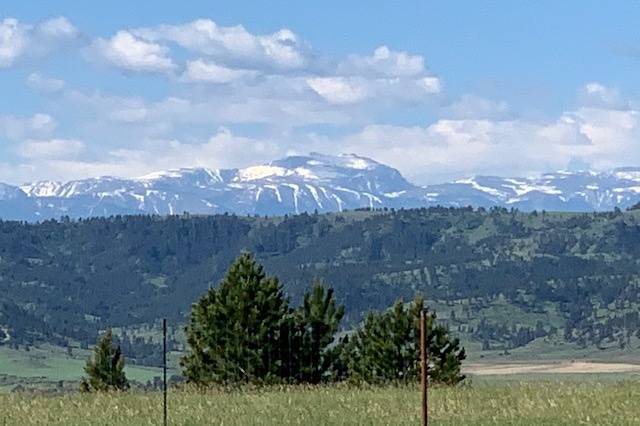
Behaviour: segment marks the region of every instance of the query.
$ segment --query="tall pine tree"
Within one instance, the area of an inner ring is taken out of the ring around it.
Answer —
[[[279,380],[282,370],[280,335],[282,324],[289,312],[288,303],[283,294],[282,287],[276,277],[267,277],[262,268],[249,253],[243,253],[232,265],[217,289],[212,288],[193,306],[191,320],[186,330],[189,352],[181,359],[184,374],[188,382],[203,385],[216,383],[267,382]]]
[[[334,335],[338,330],[340,322],[344,314],[344,306],[338,306],[334,298],[332,288],[326,289],[321,282],[316,282],[310,293],[306,293],[302,304],[296,312],[296,316],[301,344],[298,352],[300,369],[299,374],[300,381],[310,383],[318,383],[327,380],[336,356],[336,351],[328,349],[334,340]]]

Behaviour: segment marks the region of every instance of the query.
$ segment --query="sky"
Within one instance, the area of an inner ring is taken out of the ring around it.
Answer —
[[[415,183],[434,183],[476,175],[531,176],[554,170],[577,169],[607,170],[623,166],[640,166],[640,31],[640,2],[564,1],[332,1],[127,1],[91,2],[44,0],[4,0],[0,6],[0,181],[15,184],[47,179],[64,181],[106,175],[133,177],[171,168],[190,167],[231,168],[266,163],[284,156],[317,152],[329,154],[355,153],[395,167]]]

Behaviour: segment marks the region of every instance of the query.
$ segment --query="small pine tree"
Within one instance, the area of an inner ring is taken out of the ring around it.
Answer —
[[[81,391],[85,392],[98,391],[123,391],[129,389],[129,384],[124,371],[125,360],[122,354],[119,346],[114,347],[112,340],[112,333],[110,328],[105,333],[99,340],[94,350],[94,357],[89,359],[84,369],[87,377],[82,379],[80,387]]]
[[[341,363],[346,369],[345,375],[352,380],[370,383],[405,382],[416,380],[419,374],[419,324],[420,313],[424,308],[423,299],[417,298],[408,308],[400,301],[396,302],[392,309],[379,314],[370,313],[361,328],[340,343],[338,350],[341,355]],[[428,339],[427,344],[429,355],[429,376],[432,381],[452,385],[462,381],[465,377],[461,372],[461,363],[466,357],[464,348],[460,348],[460,340],[451,338],[444,326],[435,324],[435,314],[431,313],[427,315],[426,327]]]

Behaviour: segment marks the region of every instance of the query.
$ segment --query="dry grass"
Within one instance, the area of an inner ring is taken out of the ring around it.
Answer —
[[[417,425],[419,420],[419,395],[416,388],[391,387],[387,388],[358,388],[333,386],[329,387],[288,387],[247,390],[231,392],[212,390],[207,392],[175,391],[170,393],[170,425]],[[625,425],[640,424],[640,383],[632,382],[606,383],[589,383],[531,382],[527,383],[485,383],[459,388],[436,388],[430,395],[431,425]],[[129,393],[121,394],[47,396],[31,394],[0,394],[0,425],[161,425],[161,407],[162,397],[160,393]]]

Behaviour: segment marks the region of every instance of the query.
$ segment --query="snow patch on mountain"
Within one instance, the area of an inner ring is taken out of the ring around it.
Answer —
[[[468,185],[477,190],[499,198],[505,198],[505,193],[495,188],[490,187],[481,185],[477,182],[475,178],[470,178],[466,179],[455,181],[455,183]]]
[[[238,174],[238,180],[243,181],[251,181],[258,180],[270,177],[283,177],[294,173],[290,170],[286,169],[282,167],[270,166],[253,166],[240,170]]]
[[[58,192],[63,185],[61,182],[49,181],[42,181],[34,183],[21,186],[20,189],[30,196],[43,197],[52,197],[57,196]]]

